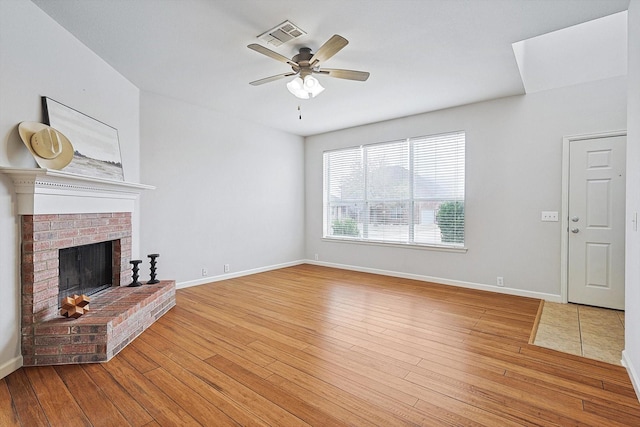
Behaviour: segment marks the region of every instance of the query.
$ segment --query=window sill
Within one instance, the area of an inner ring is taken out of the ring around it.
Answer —
[[[456,247],[431,245],[385,242],[377,241],[357,240],[344,238],[328,237],[323,237],[321,240],[334,243],[344,243],[390,247],[409,249],[426,250],[459,253],[466,253],[468,249],[465,247]]]

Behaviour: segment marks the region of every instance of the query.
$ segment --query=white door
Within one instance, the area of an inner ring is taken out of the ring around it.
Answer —
[[[568,289],[568,302],[624,310],[625,228],[625,182],[626,136],[621,136],[572,141],[569,147],[570,161],[569,170]]]

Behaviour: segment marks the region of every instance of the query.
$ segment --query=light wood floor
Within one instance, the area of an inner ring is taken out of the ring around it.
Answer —
[[[537,300],[313,266],[303,265],[177,291],[177,306],[108,363],[73,366],[22,368],[0,381],[0,426],[181,426],[185,425],[324,426],[480,425],[485,426],[543,425],[640,426],[640,407],[627,374],[621,367],[527,344],[539,305]]]

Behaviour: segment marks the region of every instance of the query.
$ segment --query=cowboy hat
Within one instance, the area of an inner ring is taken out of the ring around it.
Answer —
[[[18,125],[20,137],[33,156],[38,164],[42,168],[55,169],[60,170],[67,166],[73,158],[74,152],[73,146],[67,138],[62,133],[47,125],[36,122],[22,122]]]

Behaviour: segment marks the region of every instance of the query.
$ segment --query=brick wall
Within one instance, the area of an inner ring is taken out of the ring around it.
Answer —
[[[115,213],[40,215],[22,215],[22,352],[24,365],[50,364],[105,360],[100,354],[107,354],[107,359],[116,353],[105,350],[128,343],[132,334],[139,333],[149,322],[132,314],[141,307],[149,305],[154,311],[153,316],[162,314],[175,304],[175,282],[172,282],[173,297],[165,291],[150,297],[143,294],[151,292],[151,287],[140,293],[144,299],[119,299],[119,305],[126,304],[121,310],[125,313],[125,317],[111,311],[97,322],[95,315],[86,315],[78,319],[62,319],[58,312],[58,253],[59,249],[113,240],[113,287],[131,284],[131,212],[117,212]],[[126,332],[119,335],[114,343],[108,343],[108,330],[114,321],[118,324],[124,321]],[[101,308],[92,302],[90,313]],[[155,304],[160,304],[162,308],[156,309]]]
[[[128,284],[131,280],[131,272],[129,263],[131,255],[131,212],[121,213],[30,215],[22,215],[22,320],[23,328],[29,328],[32,324],[52,319],[58,315],[58,257],[59,249],[106,241],[114,241],[113,268],[113,285]]]

